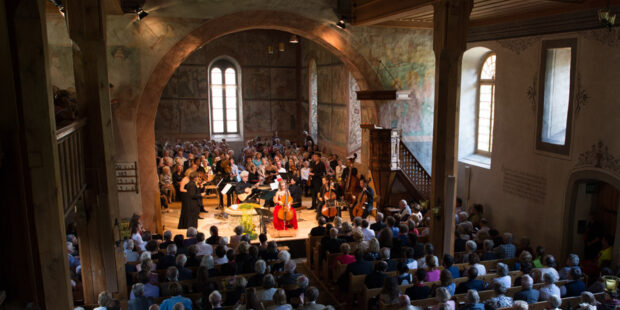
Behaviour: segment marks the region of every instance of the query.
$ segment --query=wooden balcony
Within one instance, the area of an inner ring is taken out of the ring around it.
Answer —
[[[86,119],[80,119],[56,131],[56,137],[57,143],[61,185],[61,199],[65,218],[73,210],[76,204],[81,198],[86,187],[85,174],[84,130],[86,123]]]

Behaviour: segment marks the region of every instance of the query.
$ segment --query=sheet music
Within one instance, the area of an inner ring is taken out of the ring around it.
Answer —
[[[225,195],[232,187],[232,185],[230,184],[226,184],[223,189],[222,188],[221,194]]]
[[[278,189],[279,182],[277,180],[276,182],[270,183],[270,186],[271,190],[275,190]]]

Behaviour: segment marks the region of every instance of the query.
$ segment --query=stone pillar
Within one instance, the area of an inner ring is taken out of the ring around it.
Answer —
[[[45,18],[45,0],[0,0],[0,71],[4,74],[0,89],[1,102],[0,107],[0,183],[2,190],[0,202],[3,206],[3,214],[0,218],[0,230],[6,238],[0,261],[0,283],[7,291],[6,308],[25,308],[28,302],[35,309],[72,309],[73,305],[67,257],[64,217],[60,199],[60,178],[51,85],[48,68],[47,37]]]
[[[120,229],[116,224],[119,219],[119,207],[115,173],[113,132],[107,68],[107,59],[105,17],[100,0],[67,0],[65,4],[67,12],[66,16],[70,37],[73,42],[73,57],[77,96],[79,101],[85,102],[87,119],[86,132],[86,177],[88,186],[85,195],[84,210],[78,210],[78,228],[81,241],[83,274],[84,296],[86,303],[96,303],[96,295],[103,290],[110,292],[118,299],[126,301],[127,295],[122,244],[118,243],[120,236]]]
[[[435,57],[435,93],[432,172],[431,207],[432,220],[430,240],[436,247],[436,254],[453,253],[454,223],[455,187],[448,186],[448,178],[457,175],[459,102],[461,67],[462,56],[466,47],[466,37],[470,14],[473,6],[473,0],[439,0],[434,3],[434,31],[433,35]],[[451,228],[445,230],[446,225]]]

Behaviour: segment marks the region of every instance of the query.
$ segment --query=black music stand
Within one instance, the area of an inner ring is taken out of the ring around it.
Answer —
[[[266,223],[270,222],[269,218],[272,216],[272,211],[261,208],[255,208],[256,213],[260,216],[260,231],[265,234],[267,233],[266,228]]]

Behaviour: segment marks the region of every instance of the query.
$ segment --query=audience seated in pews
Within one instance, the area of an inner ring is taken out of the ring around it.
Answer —
[[[128,301],[128,306],[129,310],[147,310],[153,303],[152,298],[144,295],[144,284],[140,283],[137,283],[132,286],[131,293],[135,297]]]
[[[469,267],[467,270],[467,281],[461,283],[457,286],[456,290],[456,294],[461,294],[466,292],[471,289],[478,291],[484,290],[486,286],[482,280],[475,279],[478,277],[478,269],[474,267]]]
[[[386,272],[388,266],[385,261],[379,261],[375,266],[374,271],[367,275],[364,282],[367,288],[369,289],[382,287],[387,277]]]
[[[520,277],[521,284],[522,289],[518,292],[514,294],[513,300],[519,300],[527,302],[528,304],[532,304],[538,302],[539,298],[539,291],[532,288],[533,286],[533,279],[527,274]]]
[[[499,282],[493,282],[493,288],[496,294],[496,296],[489,299],[484,302],[485,306],[487,306],[494,309],[512,307],[513,303],[513,299],[505,295],[508,289],[503,283]]]
[[[471,289],[467,291],[464,305],[460,306],[458,310],[483,310],[485,309],[485,305],[481,303],[480,302],[480,298],[477,290]]]

